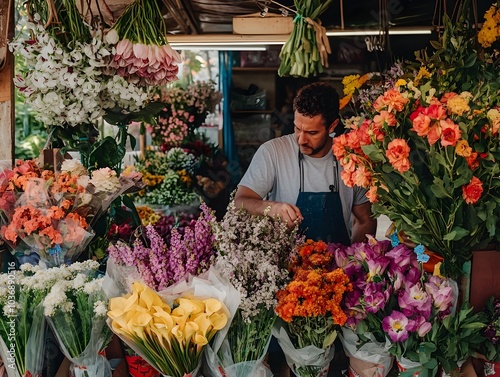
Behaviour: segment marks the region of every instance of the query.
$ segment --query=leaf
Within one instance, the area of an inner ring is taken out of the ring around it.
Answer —
[[[444,198],[451,197],[450,193],[446,189],[444,186],[445,184],[443,180],[437,177],[434,178],[434,183],[431,187],[431,190],[436,197],[439,198]]]
[[[461,239],[469,234],[469,230],[457,226],[452,229],[452,231],[447,234],[443,235],[443,239],[447,241],[457,241]]]
[[[386,159],[384,155],[381,151],[380,148],[373,144],[368,144],[370,145],[364,145],[361,147],[364,153],[374,162],[380,162],[385,163]]]

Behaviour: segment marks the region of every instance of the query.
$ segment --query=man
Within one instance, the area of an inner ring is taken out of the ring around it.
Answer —
[[[294,118],[294,134],[273,139],[265,143],[257,150],[247,171],[238,186],[234,199],[237,208],[243,207],[253,214],[262,214],[266,208],[270,206],[269,216],[281,216],[291,228],[297,220],[300,229],[309,238],[348,245],[365,239],[366,234],[375,234],[377,221],[371,216],[371,206],[365,195],[366,190],[358,187],[350,188],[344,185],[340,177],[341,168],[332,154],[332,136],[339,122],[339,96],[333,87],[325,83],[317,82],[303,87],[298,93],[293,102]]]

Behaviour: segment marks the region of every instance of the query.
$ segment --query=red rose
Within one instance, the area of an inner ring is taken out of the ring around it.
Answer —
[[[477,177],[473,176],[470,183],[466,185],[462,186],[462,195],[464,199],[467,204],[474,204],[478,201],[482,194],[483,190],[482,183]]]

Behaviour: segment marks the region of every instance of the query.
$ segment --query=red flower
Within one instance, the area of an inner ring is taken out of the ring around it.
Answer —
[[[463,198],[467,204],[475,204],[480,198],[483,192],[482,182],[476,177],[474,175],[470,183],[466,185],[462,186],[462,194]]]

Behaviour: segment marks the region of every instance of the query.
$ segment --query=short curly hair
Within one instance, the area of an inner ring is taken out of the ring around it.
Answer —
[[[303,115],[309,117],[313,117],[318,115],[322,115],[327,129],[339,116],[339,96],[336,90],[330,84],[323,82],[316,82],[311,84],[307,85],[300,89],[293,101],[293,110],[298,112]]]

